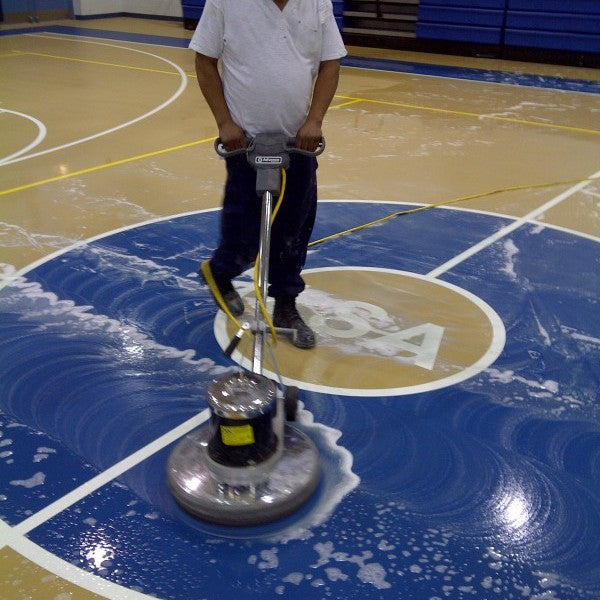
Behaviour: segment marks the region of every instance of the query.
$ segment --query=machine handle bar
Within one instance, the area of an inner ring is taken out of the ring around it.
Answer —
[[[247,148],[238,149],[230,151],[226,150],[220,138],[217,138],[214,143],[214,147],[217,154],[222,157],[225,158],[248,153],[252,148],[254,139],[247,136],[248,144]],[[325,146],[325,138],[322,137],[317,147],[314,151],[309,151],[296,148],[295,143],[295,138],[288,138],[286,141],[286,150],[290,153],[302,154],[303,155],[315,157],[323,153]]]

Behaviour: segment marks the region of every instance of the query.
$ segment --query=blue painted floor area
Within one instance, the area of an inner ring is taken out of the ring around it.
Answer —
[[[504,353],[495,363],[491,380],[485,383],[486,393],[496,400],[514,402],[527,401],[529,407],[540,399],[542,407],[547,408],[547,400],[555,399],[554,412],[558,415],[580,408],[584,417],[589,413],[596,421],[600,386],[600,321],[598,317],[600,304],[600,244],[582,239],[575,240],[569,233],[529,225],[521,228],[502,241],[481,252],[475,260],[479,267],[468,261],[458,266],[442,278],[468,289],[492,304],[501,317],[507,330],[507,341]],[[488,269],[497,275],[483,286],[481,280],[472,280],[474,273]],[[546,388],[531,389],[531,381],[549,382]],[[511,373],[516,376],[507,390],[504,382],[512,377]]]
[[[343,453],[318,439],[325,476],[316,497],[305,508],[280,523],[245,529],[224,528],[196,521],[181,511],[166,488],[165,467],[170,445],[28,533],[33,541],[67,561],[127,587],[172,600],[227,598],[378,599],[418,598],[428,600],[479,598],[576,600],[600,598],[600,418],[597,391],[600,387],[600,244],[562,231],[526,225],[453,268],[440,277],[483,298],[501,317],[507,330],[507,345],[494,365],[456,386],[408,396],[364,398],[305,392],[301,398],[325,433],[339,432],[338,446],[353,455],[352,472],[360,478],[358,486],[346,488],[327,515],[325,505],[339,489]],[[12,526],[204,409],[207,382],[232,365],[223,355],[213,336],[214,305],[196,277],[197,261],[215,246],[218,212],[205,212],[152,223],[105,237],[50,259],[0,291],[1,515]],[[458,210],[434,210],[393,219],[385,224],[312,247],[307,267],[346,265],[383,267],[425,274],[500,229],[508,219]],[[398,210],[397,205],[334,202],[320,204],[314,239]]]
[[[423,275],[496,232],[509,223],[510,219],[452,210],[430,210],[406,215],[401,214],[391,220],[348,235],[344,235],[310,247],[307,268],[340,264],[340,256],[344,256],[344,264],[355,266],[395,268]],[[415,209],[414,205],[367,203],[341,203],[321,204],[312,240],[316,241],[357,226],[408,210]],[[391,229],[397,237],[390,238],[386,232]],[[345,206],[352,206],[350,211]]]
[[[397,72],[428,76],[521,86],[552,89],[593,94],[600,94],[600,82],[524,73],[443,65],[365,57],[348,56],[342,59],[342,66],[392,72]],[[189,40],[185,38],[160,36],[155,35],[58,25],[52,25],[0,31],[0,36],[36,33],[51,33],[78,36],[84,36],[129,42],[167,46],[178,48],[188,48]]]

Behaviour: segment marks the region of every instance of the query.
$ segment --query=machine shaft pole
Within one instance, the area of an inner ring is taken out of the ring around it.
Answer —
[[[268,285],[269,262],[270,250],[272,204],[273,196],[271,192],[265,191],[262,198],[261,225],[260,245],[258,259],[258,285],[262,298],[266,304]],[[266,333],[266,327],[259,303],[257,301],[255,309],[255,321],[257,330],[254,339],[253,364],[253,373],[262,374],[262,364],[264,337]]]

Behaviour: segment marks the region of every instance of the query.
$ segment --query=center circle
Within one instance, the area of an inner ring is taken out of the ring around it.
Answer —
[[[496,312],[485,302],[470,292],[446,282],[422,275],[391,269],[363,267],[329,267],[305,270],[302,274],[308,286],[296,302],[304,319],[317,333],[317,346],[310,350],[299,350],[282,336],[271,346],[273,358],[268,350],[263,353],[263,374],[276,379],[281,374],[285,384],[316,392],[354,396],[393,396],[426,392],[454,385],[476,375],[494,362],[504,347],[506,336],[504,325]],[[236,332],[237,327],[219,310],[214,325],[215,336],[221,348],[226,348]],[[249,336],[245,336],[231,358],[244,368],[251,369],[253,346]],[[239,322],[253,322],[255,301],[253,285],[238,288],[247,308]]]

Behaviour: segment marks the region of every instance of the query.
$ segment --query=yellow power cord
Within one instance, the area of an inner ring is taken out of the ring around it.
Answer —
[[[201,263],[201,271],[204,278],[218,304],[228,317],[238,328],[240,330],[244,329],[241,324],[231,312],[228,308],[226,303],[214,279],[210,265],[210,261],[207,260]]]
[[[344,235],[362,230],[372,226],[380,224],[399,216],[425,211],[434,208],[485,197],[505,192],[509,192],[530,189],[537,189],[557,186],[560,185],[571,185],[594,180],[591,178],[578,179],[539,184],[534,184],[522,185],[496,189],[471,195],[463,196],[458,198],[436,203],[420,206],[412,209],[402,210],[364,224],[341,231],[310,242],[307,246],[311,247],[332,239],[335,239]]]

